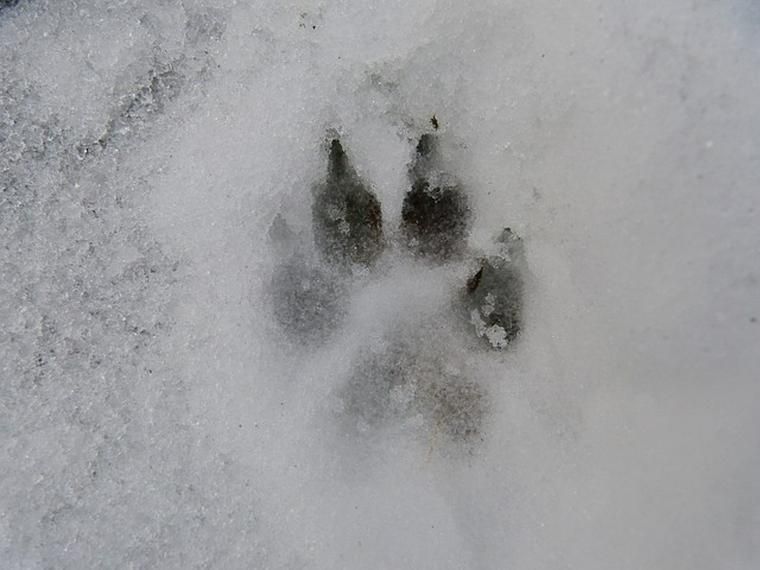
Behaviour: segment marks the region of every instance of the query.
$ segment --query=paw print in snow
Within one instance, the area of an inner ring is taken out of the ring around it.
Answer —
[[[478,351],[478,346],[501,352],[520,335],[522,323],[524,259],[522,241],[508,228],[501,231],[488,254],[477,255],[467,249],[467,239],[473,222],[467,195],[456,178],[447,172],[439,151],[437,134],[421,135],[409,171],[410,187],[403,200],[400,223],[390,231],[384,223],[380,201],[355,171],[338,137],[329,142],[326,179],[315,186],[312,219],[314,252],[300,244],[281,216],[276,218],[269,232],[273,243],[280,248],[282,261],[273,274],[270,291],[274,316],[293,342],[315,347],[328,342],[343,326],[351,309],[350,296],[355,293],[357,279],[365,289],[373,283],[403,279],[398,274],[406,267],[420,266],[431,271],[456,265],[468,267],[470,276],[448,294],[449,302],[424,314],[396,314],[386,328],[382,342],[374,342],[355,352],[352,368],[338,396],[343,418],[361,433],[390,423],[416,425],[434,434],[443,434],[455,441],[480,440],[487,399],[484,388],[462,371],[463,353]],[[408,263],[389,276],[377,269],[392,251],[406,257]],[[420,286],[435,285],[422,279]]]

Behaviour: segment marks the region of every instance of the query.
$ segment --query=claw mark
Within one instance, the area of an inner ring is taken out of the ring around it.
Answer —
[[[435,260],[444,261],[461,254],[464,249],[471,216],[466,196],[456,180],[441,169],[437,139],[433,134],[426,134],[421,137],[417,146],[415,160],[410,170],[412,181],[412,187],[405,197],[402,207],[402,230],[406,238],[406,246],[415,253]]]
[[[313,215],[315,242],[324,259],[329,262],[341,264],[357,264],[369,266],[378,258],[383,248],[381,204],[355,172],[339,140],[335,138],[331,143],[328,162],[328,174],[325,182],[316,188]]]
[[[522,303],[524,285],[522,275],[523,256],[522,241],[507,227],[497,240],[498,250],[494,255],[481,259],[478,270],[467,282],[464,297],[464,304],[468,312],[468,316],[477,336],[484,339],[494,348],[503,349],[517,337],[522,327]]]

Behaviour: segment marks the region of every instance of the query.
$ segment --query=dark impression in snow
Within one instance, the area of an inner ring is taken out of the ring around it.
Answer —
[[[314,186],[312,216],[314,255],[298,239],[278,213],[268,233],[278,256],[282,257],[270,284],[274,315],[295,343],[324,344],[348,316],[350,282],[358,275],[372,276],[383,254],[399,249],[417,263],[442,265],[459,262],[472,266],[470,276],[453,291],[443,309],[459,319],[459,335],[478,339],[478,344],[462,340],[469,350],[478,350],[478,345],[499,351],[518,338],[522,324],[524,254],[521,240],[508,227],[500,233],[489,256],[468,251],[466,242],[473,219],[466,192],[455,176],[448,172],[438,152],[438,134],[426,132],[419,137],[409,171],[410,189],[405,193],[398,232],[383,223],[381,205],[368,182],[361,180],[339,138],[328,140],[326,178]],[[483,438],[482,424],[486,401],[485,389],[465,373],[447,372],[446,349],[431,350],[424,338],[432,332],[423,317],[404,334],[394,326],[384,333],[383,348],[360,351],[339,398],[346,414],[362,432],[384,420],[403,423],[420,416],[427,431],[444,434],[461,443]],[[452,320],[444,318],[432,326],[450,325]]]

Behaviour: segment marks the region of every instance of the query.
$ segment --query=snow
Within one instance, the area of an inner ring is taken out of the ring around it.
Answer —
[[[20,0],[0,6],[0,568],[492,568],[752,569],[760,562],[760,262],[759,19],[752,2],[488,0],[479,3],[433,0],[399,2],[186,0],[181,2]],[[487,252],[506,225],[523,238],[527,266],[524,329],[518,341],[499,353],[468,343],[452,308],[452,292],[466,282],[473,258],[437,267],[394,248],[372,269],[344,279],[343,314],[325,337],[303,344],[289,336],[272,313],[270,282],[284,257],[269,235],[279,213],[303,249],[311,248],[311,187],[325,176],[325,134],[336,129],[359,175],[380,198],[386,230],[396,232],[416,138],[438,120],[444,161],[469,193],[473,214],[470,250]],[[477,442],[449,439],[431,414],[415,404],[438,378],[454,379],[484,397]],[[420,380],[391,388],[388,421],[373,423],[345,411],[352,401],[375,410],[369,359]]]

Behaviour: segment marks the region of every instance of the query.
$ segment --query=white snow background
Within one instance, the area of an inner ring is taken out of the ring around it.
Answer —
[[[754,569],[760,566],[760,16],[753,1],[719,2],[704,0],[404,0],[371,1],[23,0],[0,3],[0,568],[609,569]],[[447,282],[411,264],[391,264],[384,279],[346,299],[354,315],[337,337],[318,349],[293,347],[273,323],[264,290],[277,260],[266,238],[275,214],[285,211],[307,235],[311,185],[323,176],[326,129],[338,128],[357,169],[380,197],[387,225],[398,219],[415,139],[435,113],[447,142],[449,163],[470,193],[476,218],[470,245],[483,248],[499,229],[509,225],[523,237],[531,273],[524,335],[504,354],[473,353],[467,362],[489,393],[491,411],[482,443],[473,454],[440,449],[401,426],[354,441],[337,434],[333,401],[353,357],[386,323],[414,327],[409,307],[442,304]]]

